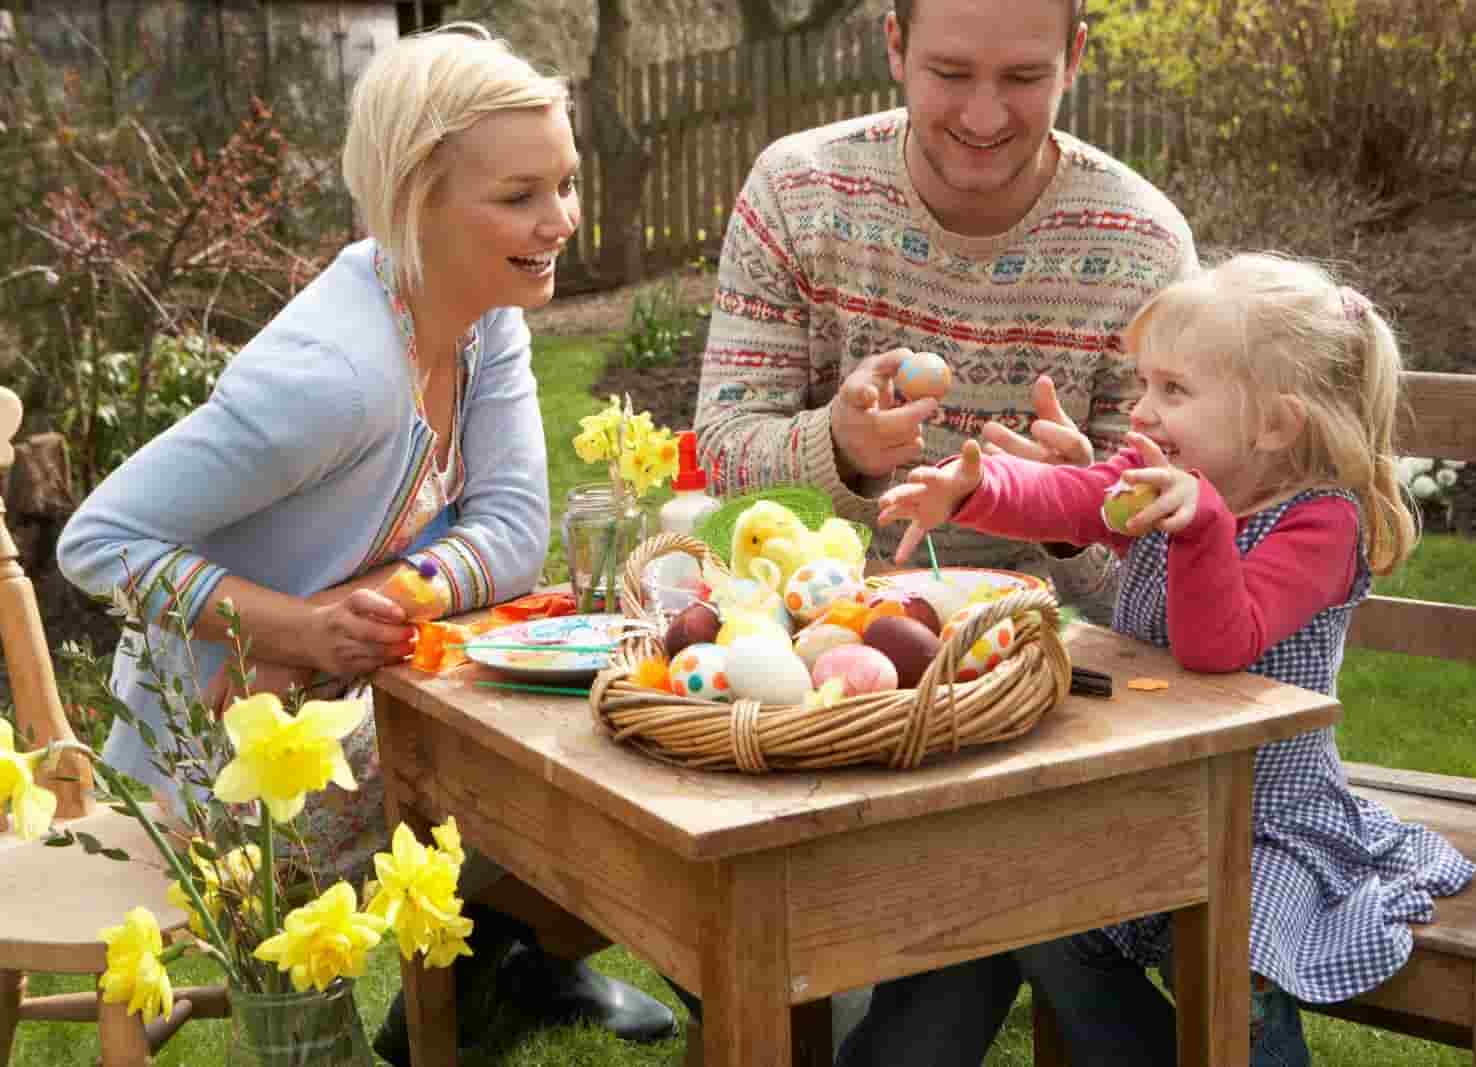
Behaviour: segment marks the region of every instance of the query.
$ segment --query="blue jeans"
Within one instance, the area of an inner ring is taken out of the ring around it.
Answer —
[[[1072,1067],[1173,1067],[1177,1062],[1174,1008],[1140,966],[1125,958],[1100,931],[1090,932],[876,985],[867,1014],[842,1043],[836,1067],[979,1067],[1007,1015],[1023,980],[1053,1008]],[[1308,1067],[1310,1061],[1294,999],[1274,987],[1252,1004],[1253,1029],[1260,1029],[1253,1042],[1250,1067]]]

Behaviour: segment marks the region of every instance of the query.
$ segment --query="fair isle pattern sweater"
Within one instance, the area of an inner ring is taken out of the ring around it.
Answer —
[[[1025,433],[1034,416],[1031,386],[1043,372],[1053,377],[1063,406],[1102,450],[1114,446],[1125,429],[1135,390],[1132,368],[1122,357],[1121,333],[1137,309],[1159,289],[1198,266],[1192,238],[1181,213],[1147,181],[1116,160],[1063,132],[1053,134],[1061,156],[1055,177],[1026,217],[1004,234],[972,238],[943,230],[917,196],[904,163],[905,108],[801,132],[779,140],[760,155],[735,205],[726,235],[696,414],[703,461],[723,494],[787,481],[817,485],[832,493],[838,514],[875,526],[877,496],[907,471],[847,488],[836,470],[827,404],[861,359],[900,346],[939,353],[950,364],[954,380],[937,419],[925,428],[925,460],[933,464],[953,454],[991,418]],[[944,526],[933,533],[941,561],[1041,571],[1040,549]],[[891,558],[902,527],[878,528],[872,553]]]

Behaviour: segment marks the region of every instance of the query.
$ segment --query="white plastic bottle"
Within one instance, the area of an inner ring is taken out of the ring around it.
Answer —
[[[720,501],[706,493],[707,477],[697,458],[697,439],[694,431],[688,430],[679,432],[678,439],[679,468],[672,484],[675,495],[659,509],[658,523],[662,532],[691,534],[699,521],[720,506]]]

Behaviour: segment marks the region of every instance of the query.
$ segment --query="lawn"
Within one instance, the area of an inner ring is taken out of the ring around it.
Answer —
[[[1476,714],[1468,694],[1476,690],[1476,667],[1350,651],[1343,670],[1340,695],[1346,708],[1339,744],[1348,759],[1454,774],[1476,775]],[[599,471],[580,462],[569,445],[581,419],[603,405],[587,391],[602,369],[608,338],[549,337],[534,346],[548,449],[556,535],[545,578],[560,581],[566,576],[557,524],[569,487],[599,477]],[[683,1036],[651,1046],[627,1045],[589,1027],[561,1027],[492,1042],[484,1051],[461,1059],[464,1067],[652,1067],[682,1063]],[[1314,1061],[1324,1067],[1443,1067],[1470,1063],[1470,1054],[1308,1014],[1305,1018]],[[1409,565],[1378,585],[1380,593],[1476,605],[1476,543],[1443,536],[1428,536]],[[28,1024],[20,1028],[12,1061],[15,1067],[81,1067],[97,1062],[97,1029],[56,1024]],[[199,1067],[223,1062],[230,1023],[209,1021],[188,1024],[155,1061],[161,1067]],[[368,1031],[373,1034],[398,986],[398,959],[390,946],[381,946],[356,992]],[[1016,1005],[999,1043],[986,1062],[991,1067],[1023,1067],[1031,1062],[1028,993]],[[615,947],[595,958],[597,966],[662,998],[685,1020],[685,1014],[654,970]],[[86,978],[33,975],[33,993],[81,990],[90,984]],[[179,985],[214,981],[214,968],[197,960],[170,969]],[[664,494],[651,498],[652,515]]]

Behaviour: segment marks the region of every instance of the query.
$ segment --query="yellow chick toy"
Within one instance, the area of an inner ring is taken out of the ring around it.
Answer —
[[[783,589],[790,576],[804,564],[823,557],[838,559],[854,567],[859,575],[865,559],[865,549],[860,538],[848,522],[836,517],[827,518],[816,532],[809,530],[798,516],[784,505],[771,501],[761,500],[752,504],[739,515],[734,528],[731,556],[731,569],[734,576],[760,578],[767,568],[754,569],[753,563],[758,560],[769,560],[779,568],[778,588]]]

